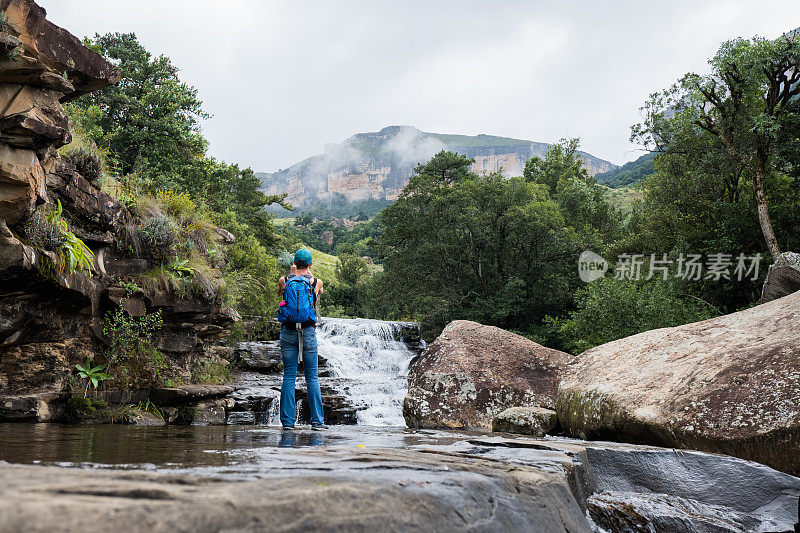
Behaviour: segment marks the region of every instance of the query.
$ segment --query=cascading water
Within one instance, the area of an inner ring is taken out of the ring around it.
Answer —
[[[407,376],[410,364],[421,344],[417,324],[405,322],[389,322],[365,319],[344,319],[324,318],[317,330],[318,351],[320,358],[320,380],[327,421],[333,424],[354,424],[377,426],[405,426],[401,404],[407,391]],[[244,371],[237,376],[236,389],[230,396],[236,406],[228,415],[228,424],[256,424],[279,425],[278,407],[281,376],[280,366],[281,356],[277,340],[265,342],[243,342],[236,348]],[[306,424],[308,414],[303,373],[299,371],[297,383],[297,421]]]
[[[359,425],[405,426],[402,412],[402,403],[407,390],[407,375],[410,363],[415,354],[399,337],[401,330],[407,328],[409,324],[363,319],[325,319],[317,331],[319,354],[326,359],[331,375],[343,382],[342,394],[351,402],[360,407],[357,416]]]

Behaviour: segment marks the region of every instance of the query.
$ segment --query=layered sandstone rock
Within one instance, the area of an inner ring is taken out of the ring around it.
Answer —
[[[673,447],[719,452],[760,462],[789,473],[800,475],[800,292],[741,312],[696,323],[646,332],[593,348],[578,356],[561,382],[557,409],[559,422],[572,436],[650,443]]]
[[[506,408],[518,406],[554,407],[560,372],[573,358],[568,354],[544,347],[525,338],[498,328],[467,321],[454,321],[448,325],[434,342],[426,348],[409,372],[409,390],[404,402],[403,411],[406,422],[410,427],[491,428],[493,418]]]
[[[127,256],[117,241],[134,216],[117,200],[97,187],[55,150],[70,141],[69,124],[61,103],[78,95],[115,83],[121,76],[117,69],[66,31],[45,20],[45,11],[30,0],[0,0],[0,8],[9,20],[0,35],[0,401],[0,418],[48,420],[58,415],[48,404],[63,398],[76,363],[101,354],[110,340],[103,333],[102,322],[107,312],[121,306],[135,317],[160,310],[165,325],[155,336],[155,344],[166,356],[167,373],[177,381],[191,382],[193,365],[199,362],[223,363],[216,343],[239,316],[206,297],[181,298],[158,291],[129,295],[118,284],[119,279],[135,277],[152,267],[147,260]],[[61,259],[52,249],[32,244],[26,231],[33,219],[41,220],[60,201],[69,222],[69,229],[95,253],[92,272],[71,272],[56,267]],[[233,236],[220,230],[218,240],[229,243]]]

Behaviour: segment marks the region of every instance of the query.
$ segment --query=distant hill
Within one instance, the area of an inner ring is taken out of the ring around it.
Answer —
[[[475,136],[427,133],[410,126],[389,126],[377,132],[359,133],[338,144],[325,145],[325,154],[310,157],[286,169],[273,173],[257,173],[267,194],[288,193],[288,199],[294,206],[305,206],[320,201],[344,200],[351,202],[370,200],[395,200],[406,185],[416,165],[425,162],[441,150],[453,151],[475,159],[472,170],[477,173],[503,170],[508,177],[521,175],[526,161],[533,156],[544,156],[550,145],[545,143],[482,134]],[[616,165],[584,152],[580,152],[590,176],[615,169]]]
[[[635,160],[624,164],[622,167],[618,167],[607,172],[598,173],[594,177],[597,182],[611,188],[620,188],[630,186],[639,182],[646,176],[654,173],[654,163],[655,153],[647,153]]]

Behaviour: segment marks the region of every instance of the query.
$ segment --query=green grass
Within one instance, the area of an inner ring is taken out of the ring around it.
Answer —
[[[621,211],[622,213],[627,214],[631,212],[633,202],[643,198],[644,192],[640,189],[626,187],[617,189],[611,189],[601,185],[605,189],[604,192],[606,199],[613,207]]]
[[[307,246],[303,246],[311,252],[314,261],[310,271],[324,282],[334,282],[338,281],[335,272],[338,259],[337,257]]]
[[[272,222],[274,226],[278,227],[283,226],[290,226],[294,225],[294,220],[295,222],[296,217],[288,217],[286,218],[274,218]]]
[[[437,139],[446,144],[457,144],[461,146],[468,147],[501,146],[512,146],[545,145],[542,143],[526,140],[486,135],[487,136],[473,136],[453,134],[427,133],[427,135]]]
[[[339,281],[336,275],[336,267],[338,260],[337,256],[325,253],[311,247],[302,245],[311,252],[314,262],[311,268],[312,274],[320,279],[325,283],[331,282],[335,283]],[[370,275],[383,270],[382,265],[368,265]]]

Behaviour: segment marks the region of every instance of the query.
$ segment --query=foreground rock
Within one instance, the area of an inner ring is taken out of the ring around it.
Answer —
[[[450,531],[468,528],[478,531],[590,532],[590,527],[562,474],[474,459],[468,462],[460,458],[397,450],[358,453],[284,453],[284,464],[293,468],[277,471],[257,481],[224,481],[218,478],[136,472],[97,472],[26,466],[0,466],[0,531],[94,531],[98,530],[143,531],[215,531],[224,530],[287,531]]]
[[[568,354],[544,347],[525,338],[498,328],[467,321],[454,321],[445,328],[442,333],[422,354],[409,373],[409,390],[404,402],[403,413],[408,427],[491,428],[493,417],[507,408],[517,406],[537,406],[553,408],[555,404],[559,373],[573,357]]]
[[[771,301],[796,292],[800,290],[800,254],[791,252],[785,252],[779,256],[770,268],[762,292],[762,303],[766,303]]]
[[[559,422],[572,436],[640,442],[718,452],[753,460],[796,475],[800,470],[800,292],[741,312],[683,326],[650,331],[593,348],[578,357],[562,381],[557,407]]]
[[[411,432],[392,428],[335,427],[329,432],[264,430],[224,427],[193,427],[177,433],[166,428],[133,428],[126,426],[75,426],[17,423],[0,448],[0,459],[121,466],[127,470],[115,473],[107,468],[83,470],[0,464],[0,531],[94,531],[99,529],[206,531],[226,530],[383,531],[597,531],[763,532],[792,531],[797,527],[800,480],[765,466],[731,457],[623,444],[477,436],[438,431]],[[170,446],[141,445],[169,439]],[[104,442],[103,447],[81,447],[86,442]],[[128,470],[146,465],[148,472]]]
[[[557,417],[556,412],[549,409],[534,407],[513,407],[503,411],[494,418],[492,422],[492,430],[496,432],[504,432],[535,436],[542,436],[555,429],[557,422]]]

